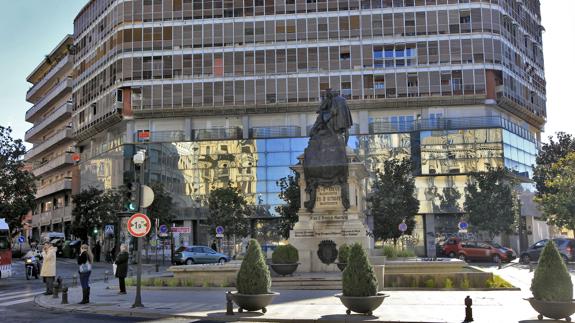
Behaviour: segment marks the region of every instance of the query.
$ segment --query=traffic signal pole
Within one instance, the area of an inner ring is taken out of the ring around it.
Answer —
[[[137,271],[136,294],[134,303],[131,308],[137,308],[144,307],[141,298],[141,282],[142,266],[141,262],[142,244],[142,238],[138,236],[137,241]],[[140,164],[140,177],[137,183],[137,210],[141,213],[145,213],[145,209],[141,207],[142,203],[142,195],[141,188],[144,182],[144,175],[145,155],[145,151],[143,159],[138,159],[135,157],[142,152],[140,150],[134,157],[134,164]]]

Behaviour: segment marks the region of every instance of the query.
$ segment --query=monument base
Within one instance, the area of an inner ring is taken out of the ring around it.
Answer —
[[[351,214],[347,212],[343,212],[339,215],[332,212],[303,212],[299,214],[299,221],[290,232],[290,244],[297,248],[299,252],[300,264],[298,268],[298,272],[328,272],[339,271],[335,263],[327,264],[323,263],[318,254],[319,245],[324,240],[333,241],[338,249],[343,244],[351,245],[358,242],[366,250],[370,245],[370,237],[368,237],[366,228],[358,214]]]

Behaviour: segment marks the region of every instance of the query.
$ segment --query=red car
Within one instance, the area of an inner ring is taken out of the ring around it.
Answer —
[[[457,257],[463,261],[475,260],[499,262],[500,260],[503,262],[508,262],[516,258],[516,253],[510,248],[503,247],[496,243],[490,242],[466,241],[462,241],[457,238],[449,238],[443,246],[443,253],[448,256],[453,258]]]

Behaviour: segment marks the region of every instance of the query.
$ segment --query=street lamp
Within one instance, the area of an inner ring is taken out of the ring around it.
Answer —
[[[137,279],[136,294],[134,304],[131,306],[134,308],[140,307],[144,307],[141,300],[141,252],[142,246],[141,237],[137,237]],[[137,180],[138,189],[141,190],[144,180],[144,165],[146,157],[146,150],[139,150],[133,157],[134,166],[139,166],[140,170],[140,177],[138,181]],[[142,196],[141,192],[140,192],[135,209],[143,214],[144,210],[141,208],[142,200]]]

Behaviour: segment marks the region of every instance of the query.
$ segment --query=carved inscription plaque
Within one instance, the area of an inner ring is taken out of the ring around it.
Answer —
[[[318,188],[316,200],[316,208],[327,209],[335,209],[343,207],[342,203],[341,194],[341,189],[339,185],[335,185],[331,186],[319,186]]]

